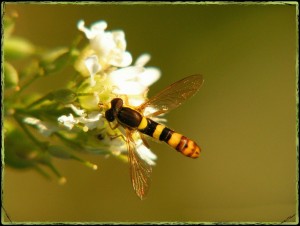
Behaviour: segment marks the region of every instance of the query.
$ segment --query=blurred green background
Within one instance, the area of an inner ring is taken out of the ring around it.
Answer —
[[[94,22],[102,19],[108,22],[108,30],[121,29],[125,31],[128,48],[135,60],[143,52],[151,53],[152,59],[148,65],[160,68],[162,72],[162,78],[151,87],[150,96],[169,84],[191,74],[200,73],[204,75],[205,82],[199,93],[185,104],[167,115],[167,125],[193,139],[202,147],[203,151],[199,159],[193,160],[180,155],[164,144],[150,143],[158,157],[157,165],[154,169],[150,191],[146,200],[140,201],[131,187],[128,165],[112,157],[107,159],[101,156],[82,155],[100,168],[96,172],[73,161],[55,160],[55,164],[67,179],[66,185],[58,185],[56,180],[48,181],[34,171],[22,171],[6,168],[3,181],[3,204],[12,220],[17,221],[41,222],[48,221],[96,222],[187,221],[205,222],[232,221],[236,222],[253,221],[282,221],[297,212],[296,175],[297,171],[296,132],[296,72],[297,40],[296,5],[289,5],[203,4],[156,4],[97,4],[93,5],[51,4],[11,4],[6,3],[4,9],[6,13],[17,11],[18,15],[15,34],[25,37],[35,44],[49,48],[68,45],[80,33],[76,26],[79,19],[84,19],[87,26]],[[63,87],[70,75],[58,74],[31,85],[31,90],[37,92],[46,92],[54,84]]]

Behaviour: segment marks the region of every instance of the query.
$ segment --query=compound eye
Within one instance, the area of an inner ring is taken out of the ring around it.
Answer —
[[[114,110],[119,111],[123,106],[123,100],[120,98],[114,98],[111,102],[111,108],[116,109]]]
[[[113,113],[112,109],[110,109],[106,111],[105,114],[105,118],[110,122],[114,121],[115,118]]]

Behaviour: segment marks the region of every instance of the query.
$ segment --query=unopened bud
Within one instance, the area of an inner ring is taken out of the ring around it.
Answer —
[[[4,84],[6,88],[8,88],[17,87],[19,80],[18,72],[16,70],[12,65],[6,62],[4,62]]]
[[[55,91],[51,94],[53,94],[53,99],[58,102],[64,104],[69,104],[75,101],[77,97],[77,95],[76,93],[69,89],[61,89],[56,91]]]

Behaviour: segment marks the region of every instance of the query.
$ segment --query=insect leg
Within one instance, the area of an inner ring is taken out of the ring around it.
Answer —
[[[119,123],[116,123],[116,124],[112,126],[110,121],[109,123],[108,121],[109,126],[111,130],[115,130],[119,125]]]
[[[107,133],[107,134],[110,138],[112,140],[117,139],[115,138],[121,137],[124,141],[125,143],[127,141],[125,136],[122,134],[118,134],[112,135]]]
[[[148,142],[143,134],[139,132],[140,137],[142,140],[144,145],[148,148],[150,148],[150,146]]]

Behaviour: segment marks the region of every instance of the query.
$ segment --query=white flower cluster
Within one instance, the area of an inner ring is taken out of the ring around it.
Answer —
[[[160,72],[157,68],[151,67],[145,67],[146,63],[150,60],[150,54],[144,54],[138,58],[134,64],[132,64],[132,56],[126,49],[126,42],[124,32],[119,30],[115,31],[106,31],[107,25],[106,21],[100,21],[95,23],[89,28],[85,27],[84,21],[79,21],[78,25],[78,29],[83,32],[89,41],[89,55],[85,58],[84,63],[89,73],[88,92],[94,94],[89,97],[83,99],[80,103],[85,110],[79,109],[73,105],[69,105],[77,116],[74,117],[72,113],[68,116],[64,115],[58,118],[58,121],[68,129],[72,129],[75,125],[79,124],[83,125],[84,131],[92,130],[100,127],[104,125],[103,113],[98,108],[98,102],[108,102],[115,97],[124,95],[131,106],[138,106],[146,100],[146,95],[150,85],[157,81],[160,77]],[[156,157],[143,143],[139,137],[136,141],[137,151],[144,160],[154,166]],[[115,150],[120,149],[121,153],[126,150],[126,145],[119,145],[121,143],[111,140],[111,150]],[[87,110],[91,110],[88,114]]]
[[[66,127],[71,130],[74,126],[76,124],[80,123],[85,125],[82,129],[86,131],[102,127],[104,122],[100,121],[101,116],[100,112],[98,112],[94,111],[87,114],[84,110],[80,109],[79,109],[75,106],[71,104],[67,105],[66,106],[66,107],[70,107],[78,117],[75,117],[71,114],[68,116],[63,115],[58,118],[58,121]]]

